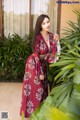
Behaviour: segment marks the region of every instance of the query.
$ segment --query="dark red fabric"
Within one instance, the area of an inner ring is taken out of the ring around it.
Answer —
[[[28,58],[26,62],[24,77],[22,89],[22,101],[20,111],[20,115],[21,115],[23,111],[26,118],[30,117],[30,116],[36,109],[45,98],[47,97],[48,93],[48,87],[46,83],[47,79],[47,65],[46,63],[50,63],[54,61],[54,55],[56,52],[56,44],[53,40],[53,34],[51,33],[49,33],[50,47],[49,49],[41,33],[37,36],[36,41],[35,47],[35,51],[32,55],[31,54]],[[40,56],[38,55],[49,53],[50,52],[51,54],[50,56],[46,61],[45,63],[44,59],[43,61],[40,60]],[[44,80],[39,80],[39,76],[40,74],[44,74],[45,76]]]

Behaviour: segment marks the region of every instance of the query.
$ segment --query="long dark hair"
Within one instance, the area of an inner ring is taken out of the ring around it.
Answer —
[[[37,19],[35,27],[34,35],[32,41],[32,48],[34,52],[34,48],[35,44],[37,35],[39,34],[41,30],[42,30],[41,25],[44,19],[44,18],[48,18],[50,20],[49,16],[44,14],[41,14]]]

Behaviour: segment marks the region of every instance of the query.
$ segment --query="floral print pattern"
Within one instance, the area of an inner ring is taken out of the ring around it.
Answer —
[[[33,111],[33,106],[34,106],[32,102],[33,101],[28,101],[27,104],[27,111],[30,115]]]
[[[24,87],[24,94],[25,96],[29,96],[31,92],[31,86],[28,84],[27,83]]]
[[[41,101],[43,92],[43,88],[39,88],[36,93],[36,99],[39,101]]]
[[[28,65],[30,69],[34,69],[35,65],[35,63],[33,59],[30,59]]]
[[[31,77],[31,73],[29,72],[25,72],[24,76],[24,80],[29,80]]]
[[[40,81],[38,76],[35,76],[34,81],[34,82],[36,85],[40,84]]]
[[[29,118],[32,113],[33,113],[43,100],[47,97],[48,93],[47,77],[47,66],[46,62],[49,62],[47,61],[49,60],[45,61],[44,60],[42,61],[41,62],[40,57],[39,55],[45,54],[49,52],[49,50],[52,54],[52,58],[49,61],[51,61],[53,59],[54,55],[56,52],[56,44],[52,42],[53,40],[53,36],[50,32],[50,47],[49,49],[44,39],[41,34],[41,32],[37,37],[34,50],[35,49],[34,53],[29,56],[26,62],[25,69],[23,84],[22,89],[22,99],[20,111],[20,114],[21,116],[23,111],[24,113],[25,118]],[[39,80],[39,75],[40,75],[43,74],[44,76],[44,80]]]

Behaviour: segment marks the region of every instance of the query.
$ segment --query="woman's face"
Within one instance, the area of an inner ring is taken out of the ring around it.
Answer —
[[[50,20],[46,17],[45,17],[41,25],[42,30],[45,31],[49,32],[50,26]]]

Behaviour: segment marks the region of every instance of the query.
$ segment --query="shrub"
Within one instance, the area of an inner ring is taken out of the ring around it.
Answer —
[[[13,81],[17,82],[18,81],[22,81],[24,72],[25,64],[27,57],[31,54],[32,50],[31,49],[31,45],[32,33],[28,35],[25,35],[22,39],[18,34],[8,35],[8,37],[4,37],[6,36],[0,38],[0,65],[1,63],[0,68],[0,81],[10,81],[14,82]]]

